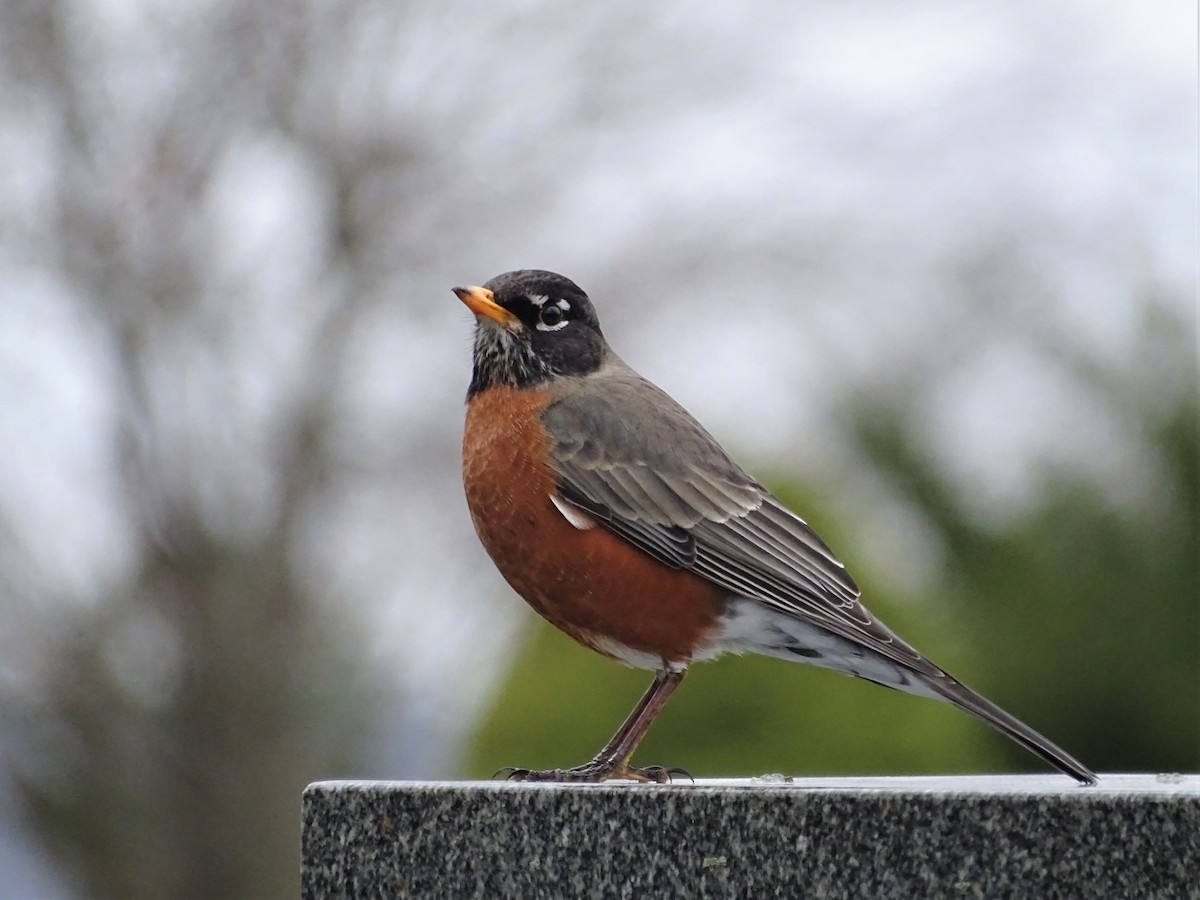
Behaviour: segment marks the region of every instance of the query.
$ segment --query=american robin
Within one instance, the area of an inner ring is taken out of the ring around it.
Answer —
[[[738,466],[699,423],[664,392],[630,368],[608,347],[591,300],[573,281],[552,272],[522,269],[454,292],[477,317],[463,446],[463,478],[469,509],[478,536],[506,581],[544,618],[581,643],[608,657],[657,672],[650,688],[609,743],[587,764],[563,771],[512,770],[511,778],[535,781],[596,782],[612,778],[664,782],[670,770],[630,766],[635,748],[692,663],[729,653],[752,652],[826,667],[911,693],[945,700],[978,717],[1079,782],[1094,784],[1095,774],[1060,748],[923,657],[863,607],[855,581],[815,532]]]

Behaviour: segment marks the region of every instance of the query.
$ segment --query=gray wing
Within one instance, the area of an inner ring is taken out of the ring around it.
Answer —
[[[820,626],[909,667],[939,671],[873,617],[858,601],[859,591],[849,574],[819,537],[728,457],[711,435],[675,401],[618,360],[610,360],[601,371],[580,382],[546,410],[542,419],[554,442],[553,455],[561,497],[590,514],[610,530],[670,566],[687,569],[735,593]]]

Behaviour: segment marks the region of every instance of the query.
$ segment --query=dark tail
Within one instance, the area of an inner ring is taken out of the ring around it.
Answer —
[[[1034,730],[990,701],[950,677],[936,678],[925,676],[923,682],[950,702],[986,722],[1045,761],[1083,784],[1094,785],[1097,781],[1096,775],[1084,765]]]

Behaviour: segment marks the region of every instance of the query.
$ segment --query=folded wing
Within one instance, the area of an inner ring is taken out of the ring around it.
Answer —
[[[560,494],[615,533],[670,566],[688,569],[734,593],[824,628],[905,665],[936,677],[943,674],[875,619],[859,602],[859,590],[847,571],[813,530],[734,463],[697,421],[666,394],[616,360],[549,406],[542,419],[554,442],[553,455]]]

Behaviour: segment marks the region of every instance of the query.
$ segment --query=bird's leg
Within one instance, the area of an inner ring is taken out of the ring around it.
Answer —
[[[617,777],[624,777],[638,780],[669,781],[669,773],[660,767],[654,767],[648,770],[631,769],[628,765],[637,747],[677,686],[681,683],[686,670],[672,671],[663,670],[657,674],[654,681],[617,732],[591,762],[572,771],[593,771],[602,774],[596,780]]]
[[[507,770],[509,780],[563,782],[598,782],[613,778],[631,779],[636,781],[666,783],[675,770],[661,767],[633,768],[628,765],[638,745],[672,693],[682,680],[687,670],[662,670],[623,724],[600,752],[587,764],[566,770],[533,771],[520,769]]]

